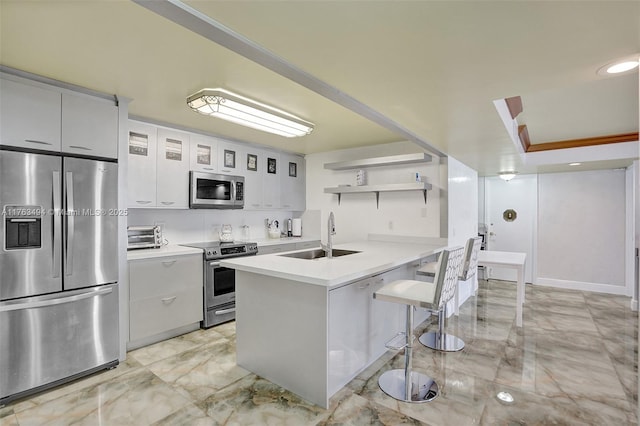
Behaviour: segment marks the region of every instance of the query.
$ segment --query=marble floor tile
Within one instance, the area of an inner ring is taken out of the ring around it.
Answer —
[[[142,425],[148,425],[169,415],[188,403],[188,400],[147,370],[140,369],[117,377],[112,380],[73,392],[16,414],[20,426],[35,425],[97,425],[101,424]]]
[[[195,401],[199,401],[250,373],[236,364],[235,344],[223,336],[210,343],[165,359],[152,364],[148,366],[149,370],[166,382],[170,383]]]
[[[404,367],[404,351],[387,351],[332,397],[328,409],[323,409],[237,366],[235,354],[235,322],[230,322],[205,330],[199,330],[130,352],[126,360],[117,367],[26,398],[0,408],[0,426],[49,425],[242,425],[500,425],[638,425],[638,315],[629,309],[629,298],[527,285],[523,328],[515,325],[515,283],[481,279],[477,295],[470,297],[460,309],[460,315],[448,317],[445,330],[465,340],[465,347],[461,352],[445,353],[432,350],[415,342],[413,368],[434,378],[440,389],[439,397],[429,403],[409,404],[391,398],[379,389],[378,378],[386,370]],[[415,336],[437,328],[437,317],[432,317],[416,328]],[[512,404],[503,403],[495,395],[505,390],[515,398]]]
[[[292,426],[314,424],[325,421],[329,417],[330,412],[312,404],[266,380],[250,374],[221,390],[216,392],[197,404],[207,415],[213,419],[213,424],[236,425],[288,425]]]
[[[498,385],[494,385],[486,400],[485,408],[480,423],[482,425],[603,425],[622,425],[629,424],[629,412],[600,402],[578,398],[555,397],[551,398],[523,391],[519,389]],[[502,402],[497,396],[499,392],[507,392],[514,398],[512,403]]]
[[[219,341],[225,337],[216,330],[212,330],[207,333],[203,333],[199,330],[193,332],[131,351],[128,355],[139,362],[143,365],[147,365],[193,349],[213,341]]]

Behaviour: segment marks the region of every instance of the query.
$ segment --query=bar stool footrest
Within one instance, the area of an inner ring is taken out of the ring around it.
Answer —
[[[387,349],[398,350],[403,349],[408,346],[408,341],[406,337],[406,332],[400,332],[384,344]],[[415,337],[411,335],[412,339]]]

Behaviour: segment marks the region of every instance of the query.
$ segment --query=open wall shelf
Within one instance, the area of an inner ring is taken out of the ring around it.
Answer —
[[[324,169],[337,170],[343,170],[356,169],[381,166],[400,165],[419,163],[427,163],[432,161],[432,157],[428,154],[424,153],[416,153],[414,154],[409,154],[381,157],[371,158],[356,160],[328,163],[324,165]]]
[[[389,184],[354,186],[342,186],[326,188],[324,190],[325,193],[338,194],[338,204],[340,204],[342,194],[365,193],[375,193],[376,197],[377,208],[379,208],[379,193],[382,192],[417,191],[422,191],[423,193],[425,204],[427,200],[427,191],[432,189],[432,185],[425,182],[409,182],[411,183]]]

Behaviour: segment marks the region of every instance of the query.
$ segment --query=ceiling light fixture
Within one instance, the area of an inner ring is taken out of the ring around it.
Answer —
[[[219,118],[255,129],[287,137],[297,137],[307,135],[313,131],[315,125],[286,112],[259,102],[220,88],[213,89],[203,89],[187,98],[187,105],[198,113]]]
[[[518,172],[512,171],[506,171],[502,172],[499,172],[498,175],[501,179],[505,181],[509,181],[515,177],[517,173]]]
[[[609,63],[601,67],[597,70],[597,74],[604,76],[609,76],[623,73],[631,71],[638,67],[640,62],[639,63],[638,54],[628,56]]]

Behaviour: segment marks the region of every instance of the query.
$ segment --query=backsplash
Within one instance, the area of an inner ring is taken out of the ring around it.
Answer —
[[[268,239],[267,229],[265,225],[265,219],[279,221],[280,229],[286,231],[286,219],[300,217],[300,212],[278,211],[250,211],[205,209],[191,210],[149,209],[129,209],[128,226],[153,225],[161,225],[163,230],[163,237],[170,244],[175,244],[204,241],[219,240],[219,232],[222,224],[230,224],[233,229],[234,240],[242,240],[242,226],[249,226],[248,240],[253,241]],[[319,228],[315,233],[309,223],[306,227],[303,217],[303,237],[319,235]]]

